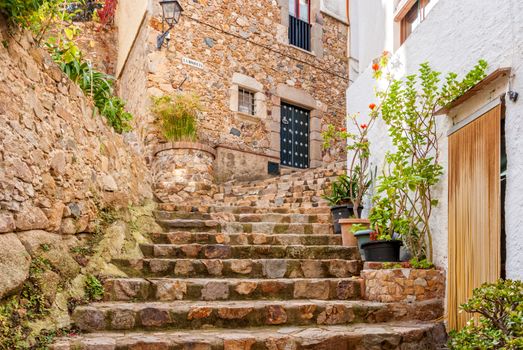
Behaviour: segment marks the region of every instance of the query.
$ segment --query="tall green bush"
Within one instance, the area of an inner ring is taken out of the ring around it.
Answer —
[[[463,94],[486,76],[487,63],[481,59],[476,66],[460,81],[456,73],[448,73],[444,82],[440,84],[441,73],[433,70],[428,63],[421,64],[417,74],[410,75],[402,79],[395,79],[390,71],[383,72],[383,68],[378,63],[373,67],[375,78],[380,79],[385,76],[389,83],[386,90],[378,90],[376,94],[380,101],[381,108],[379,112],[388,129],[394,149],[385,155],[385,164],[382,175],[378,179],[377,194],[373,201],[373,206],[369,218],[380,236],[393,237],[395,233],[400,235],[414,257],[420,260],[427,259],[432,262],[433,247],[430,220],[434,206],[438,204],[433,192],[435,186],[440,180],[444,170],[438,161],[440,132],[438,132],[435,112]]]
[[[197,141],[197,120],[198,114],[204,110],[198,96],[194,94],[180,93],[173,97],[166,95],[159,97],[153,97],[153,104],[151,110],[159,120],[162,132],[166,139],[171,142],[182,141]]]

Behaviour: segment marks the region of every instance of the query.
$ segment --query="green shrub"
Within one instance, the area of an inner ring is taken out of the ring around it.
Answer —
[[[84,289],[87,298],[92,301],[98,301],[102,299],[104,294],[104,290],[103,286],[101,282],[98,278],[94,276],[89,274],[86,278]]]
[[[471,313],[479,314],[479,321],[472,320],[459,332],[454,331],[450,333],[449,347],[453,350],[510,350],[523,349],[523,281],[500,280],[496,283],[485,284],[473,291],[473,295],[466,303],[461,306],[462,310]]]
[[[173,98],[167,95],[159,97],[153,98],[153,105],[151,109],[159,120],[163,134],[167,140],[172,142],[181,141],[197,141],[197,116],[203,109],[198,96],[194,94],[178,94]]]

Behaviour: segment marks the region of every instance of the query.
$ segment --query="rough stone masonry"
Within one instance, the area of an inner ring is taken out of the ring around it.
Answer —
[[[55,265],[71,266],[71,275],[79,272],[79,267],[70,257],[69,248],[75,245],[77,234],[93,232],[99,207],[120,208],[139,203],[151,196],[150,183],[144,161],[125,144],[122,136],[116,134],[94,110],[92,105],[79,88],[66,77],[45,51],[34,47],[29,36],[18,34],[8,36],[4,18],[0,18],[0,40],[5,44],[0,46],[0,278],[0,298],[18,290],[28,276],[31,256],[41,252],[40,245],[56,248],[61,254]]]

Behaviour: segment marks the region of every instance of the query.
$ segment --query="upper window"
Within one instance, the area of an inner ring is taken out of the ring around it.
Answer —
[[[309,0],[289,0],[289,14],[292,16],[308,23],[310,22],[310,4]]]
[[[289,44],[311,52],[311,39],[310,10],[310,4],[309,0],[289,0],[289,28],[288,30]]]
[[[401,34],[400,43],[402,44],[426,17],[428,13],[432,8],[436,1],[434,0],[417,0],[413,2],[412,6],[401,19]]]
[[[255,107],[255,97],[253,92],[244,89],[240,87],[238,90],[238,110],[239,112],[251,115],[255,115],[256,114]]]

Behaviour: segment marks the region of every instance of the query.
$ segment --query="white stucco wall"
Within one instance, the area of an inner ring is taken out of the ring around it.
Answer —
[[[511,88],[523,95],[523,1],[515,0],[439,0],[426,19],[394,54],[394,59],[401,61],[400,74],[416,72],[421,62],[429,61],[433,68],[444,73],[452,71],[462,74],[467,71],[481,59],[487,60],[489,64],[489,73],[500,67],[512,67],[514,75]],[[506,101],[506,133],[508,166],[506,200],[507,278],[523,279],[523,181],[520,177],[523,171],[523,97],[516,102]],[[435,261],[437,265],[446,267],[447,258],[447,173],[436,191],[441,203],[434,213],[432,225],[435,243]],[[368,104],[374,100],[372,73],[368,67],[349,88],[347,92],[348,113],[362,112],[362,119],[367,109]],[[390,144],[387,138],[383,136],[386,131],[385,125],[377,124],[371,134],[373,160],[374,164],[382,164],[383,157]],[[447,168],[447,145],[446,130],[454,123],[451,117],[441,116],[439,128],[443,136],[441,140],[441,163]],[[393,29],[391,25],[382,35],[382,42],[386,42]],[[367,18],[361,17],[359,23],[365,22]],[[376,4],[380,0],[369,0]]]

